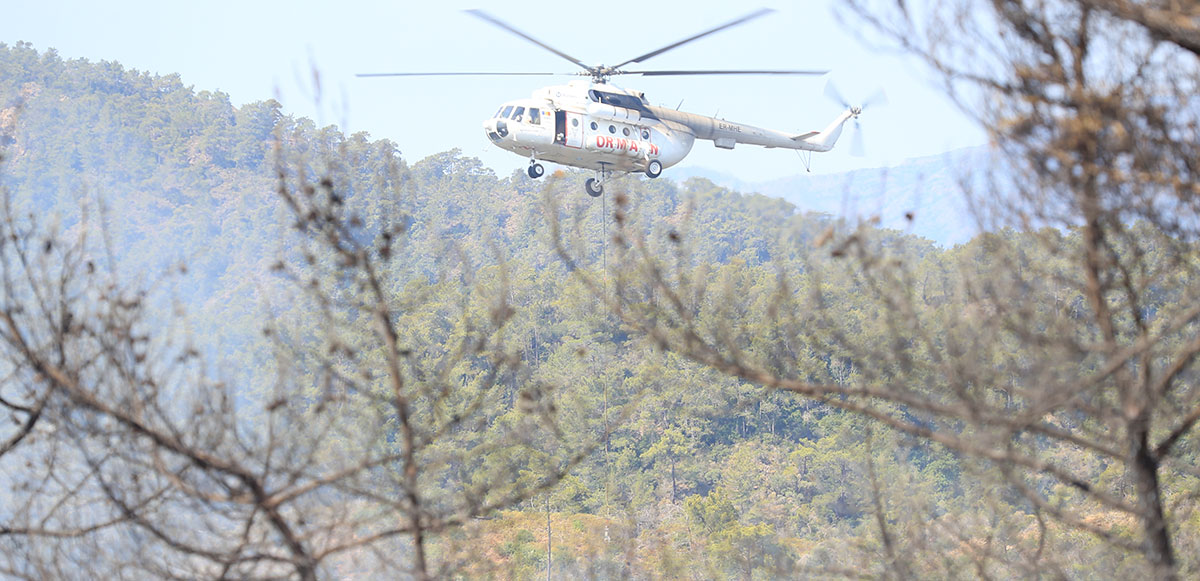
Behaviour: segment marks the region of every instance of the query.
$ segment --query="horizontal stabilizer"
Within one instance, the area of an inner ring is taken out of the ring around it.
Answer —
[[[810,137],[818,135],[821,132],[817,131],[811,131],[806,133],[792,137],[792,141],[801,141]]]

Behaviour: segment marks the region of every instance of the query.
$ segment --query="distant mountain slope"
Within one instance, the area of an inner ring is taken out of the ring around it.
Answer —
[[[704,177],[720,185],[746,193],[757,193],[783,199],[795,205],[799,211],[821,212],[853,220],[879,218],[879,227],[898,230],[928,239],[946,247],[966,242],[979,232],[977,222],[967,207],[959,181],[968,171],[983,168],[987,154],[985,148],[967,148],[940,155],[909,159],[891,168],[875,168],[828,175],[803,174],[757,183],[744,182],[730,175],[698,168],[684,168],[674,171],[672,178],[683,180],[692,177]]]

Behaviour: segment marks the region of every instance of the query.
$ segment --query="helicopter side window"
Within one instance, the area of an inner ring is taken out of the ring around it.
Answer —
[[[628,137],[630,135],[630,131],[628,127],[624,128],[623,127],[623,132],[624,136]]]
[[[508,106],[504,107],[503,112],[501,115],[502,118],[509,118],[509,116],[514,107],[510,105],[511,106]]]
[[[540,125],[540,119],[541,113],[538,108],[529,108],[529,123],[535,125]]]
[[[590,125],[590,128],[594,131],[598,129],[598,125],[597,123],[593,121]]]
[[[524,107],[517,107],[512,116],[512,120],[516,122],[521,122],[525,109]]]
[[[616,129],[615,126],[611,125],[608,128],[608,129],[611,134],[615,134]]]

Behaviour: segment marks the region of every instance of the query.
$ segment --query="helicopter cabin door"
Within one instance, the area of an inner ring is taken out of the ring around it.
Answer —
[[[554,144],[575,148],[582,148],[583,143],[582,122],[581,115],[577,113],[562,111],[555,111],[555,133]]]

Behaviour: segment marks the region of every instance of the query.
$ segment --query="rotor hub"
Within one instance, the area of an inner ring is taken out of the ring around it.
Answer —
[[[599,83],[607,83],[612,75],[620,74],[617,68],[604,65],[596,65],[589,68],[585,71],[578,74],[582,75],[591,76],[594,82]]]

